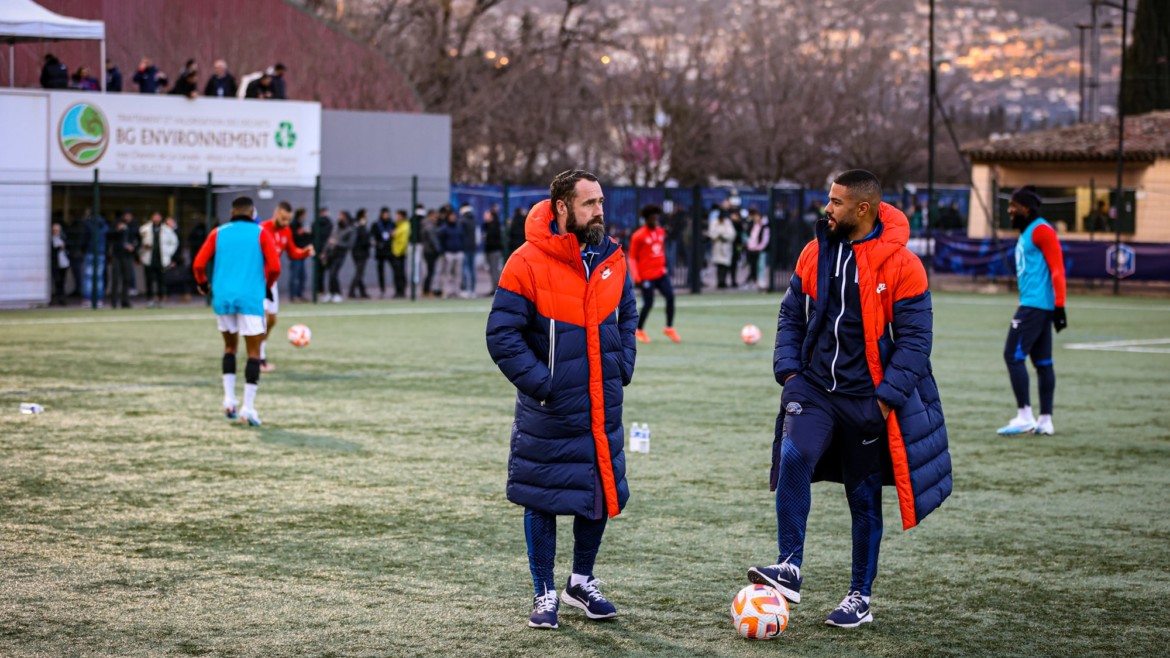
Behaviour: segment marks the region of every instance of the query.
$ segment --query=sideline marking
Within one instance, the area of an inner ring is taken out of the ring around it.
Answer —
[[[1146,339],[1124,340],[1066,344],[1065,349],[1140,353],[1170,354],[1170,338],[1160,338],[1158,339]]]
[[[287,310],[281,312],[280,318],[314,318],[378,316],[434,315],[476,313],[486,315],[491,307],[478,305],[471,306],[404,308],[394,308]],[[101,323],[172,322],[207,321],[215,317],[209,308],[204,312],[191,312],[162,315],[144,315],[116,316],[45,318],[25,319],[0,319],[0,326],[63,325]],[[705,308],[759,306],[767,306],[778,310],[782,296],[767,295],[740,299],[693,299],[693,294],[677,298],[677,305],[682,308]],[[992,306],[1006,308],[1019,306],[1015,300],[945,298],[937,299],[936,307],[950,305]],[[1136,306],[1101,304],[1076,304],[1073,309],[1170,313],[1170,306]]]

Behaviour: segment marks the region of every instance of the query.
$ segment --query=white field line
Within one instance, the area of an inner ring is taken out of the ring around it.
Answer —
[[[281,310],[280,318],[321,318],[338,317],[464,314],[468,313],[486,315],[491,307],[477,304],[473,306],[451,306],[441,307],[431,306],[404,308],[358,308],[342,309],[334,308]],[[62,325],[104,323],[165,322],[205,321],[214,317],[209,307],[205,312],[175,313],[163,315],[111,315],[104,313],[95,317],[79,317],[15,319],[0,319],[0,326],[47,325]],[[685,307],[778,306],[780,300],[773,298],[737,300],[679,300],[679,305]]]
[[[470,306],[436,306],[376,308],[330,308],[310,309],[296,308],[284,310],[280,314],[282,318],[310,318],[462,314],[469,313],[486,315],[491,307],[478,304]],[[212,317],[210,308],[200,312],[192,311],[182,313],[130,315],[114,315],[107,311],[95,316],[76,316],[56,318],[0,319],[0,326],[16,326],[39,325],[45,326],[102,323],[178,322],[205,321]],[[678,305],[683,308],[706,308],[760,306],[771,307],[778,310],[781,299],[775,296],[734,299],[698,299],[685,295],[678,298]],[[1071,310],[1102,310],[1170,313],[1170,306],[1132,306],[1089,303],[1072,305]],[[982,299],[966,299],[944,298],[936,306],[959,305],[990,306],[1013,309],[1017,304],[1013,301]]]
[[[1066,344],[1065,349],[1140,353],[1170,354],[1170,338],[1160,338],[1158,339],[1146,339],[1124,340]]]

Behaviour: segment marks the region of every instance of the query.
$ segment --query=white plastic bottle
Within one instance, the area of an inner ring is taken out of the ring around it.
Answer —
[[[650,444],[651,432],[648,423],[643,423],[642,427],[643,447],[642,452],[649,453],[650,451]]]

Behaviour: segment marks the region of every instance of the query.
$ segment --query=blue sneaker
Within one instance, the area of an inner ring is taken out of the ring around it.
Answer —
[[[533,610],[528,625],[533,628],[544,629],[558,629],[558,609],[559,605],[557,594],[555,591],[549,591],[542,595],[534,596]]]
[[[234,400],[224,400],[224,411],[225,417],[229,420],[237,420],[239,416],[237,402]]]
[[[997,435],[1010,435],[1031,434],[1035,432],[1037,428],[1037,422],[1033,419],[1025,419],[1018,416],[1010,420],[1006,426],[1002,427],[997,430]]]
[[[616,607],[607,600],[601,593],[598,587],[603,582],[598,579],[592,578],[586,583],[579,585],[568,584],[562,594],[563,600],[568,604],[584,610],[588,618],[594,620],[610,619],[617,615]]]
[[[865,623],[873,622],[870,606],[858,591],[850,592],[837,608],[832,611],[825,620],[825,624],[845,628],[853,628]]]
[[[790,602],[794,604],[799,603],[801,598],[800,591],[802,580],[799,567],[787,562],[775,565],[749,568],[748,573],[748,580],[755,584],[768,585],[777,589]]]

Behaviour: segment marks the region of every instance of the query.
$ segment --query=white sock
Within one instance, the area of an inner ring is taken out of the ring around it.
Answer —
[[[1050,414],[1040,414],[1037,420],[1037,424],[1052,423],[1052,418]]]
[[[257,392],[258,384],[254,384],[246,383],[244,387],[244,403],[243,408],[245,409],[254,410],[254,402]]]
[[[223,376],[223,380],[224,396],[225,402],[230,401],[235,401],[236,399],[234,392],[236,377],[235,373],[229,374],[224,373]]]
[[[582,575],[574,573],[571,575],[570,586],[578,586],[583,585],[587,583],[593,579],[593,576]]]
[[[1020,408],[1019,407],[1017,418],[1030,422],[1034,422],[1033,412],[1030,405]]]
[[[260,351],[260,357],[261,361],[266,361],[266,339],[261,342]]]
[[[863,595],[862,598],[864,602],[868,605],[869,605],[871,597]]]

